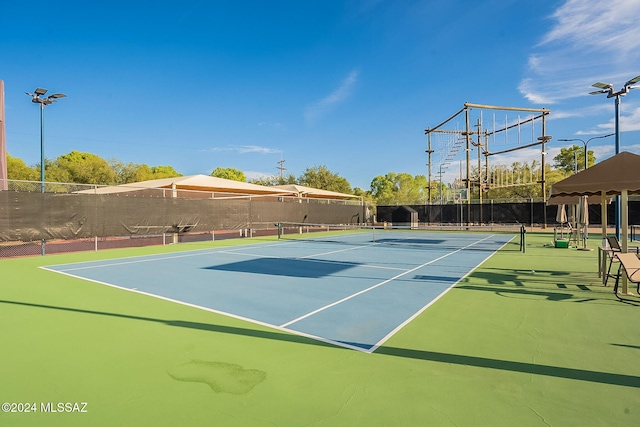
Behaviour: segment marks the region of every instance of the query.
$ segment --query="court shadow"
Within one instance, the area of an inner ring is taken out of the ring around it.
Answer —
[[[544,297],[550,301],[564,301],[573,298],[573,294],[560,292],[549,292],[536,290],[522,289],[523,288],[511,289],[477,286],[467,285],[461,285],[456,288],[459,289],[473,290],[486,291],[490,291],[495,293],[500,296],[508,297],[512,296],[531,297]]]
[[[568,273],[549,272],[544,270],[525,270],[503,269],[491,269],[486,271],[476,271],[469,276],[470,279],[478,279],[483,280],[490,284],[514,285],[520,287],[524,287],[526,283],[534,282],[538,284],[542,284],[557,285],[559,280],[567,281],[567,284],[577,284],[583,276],[586,279],[581,283],[589,283],[590,274],[578,274],[569,276]],[[491,270],[499,270],[497,271],[489,271]],[[562,278],[557,276],[564,276]]]
[[[424,275],[416,275],[412,278],[415,280],[424,281],[438,281],[449,282],[453,283],[459,280],[459,276],[444,276]]]
[[[352,262],[333,262],[324,260],[306,259],[280,258],[257,258],[253,259],[219,265],[215,265],[202,268],[208,270],[249,273],[304,278],[320,278],[335,274],[363,264]]]
[[[447,241],[443,239],[411,239],[413,238],[402,239],[398,238],[394,239],[385,238],[387,239],[376,239],[375,242],[380,243],[396,244],[411,245],[418,245],[416,246],[425,245],[438,245],[442,244]]]
[[[335,345],[298,335],[272,331],[252,329],[205,323],[177,320],[170,320],[139,316],[127,314],[106,312],[67,307],[54,306],[14,301],[0,300],[0,304],[9,304],[35,308],[49,309],[76,313],[103,316],[126,319],[164,324],[169,326],[201,330],[211,332],[241,335],[266,339],[273,339],[304,344],[311,344],[326,347],[336,347]]]
[[[634,349],[640,350],[640,346],[631,345],[623,344],[612,343],[611,345],[620,347],[624,347]]]
[[[635,376],[561,367],[523,362],[518,362],[496,359],[437,352],[389,347],[381,347],[376,350],[376,354],[382,354],[391,356],[425,360],[427,361],[476,367],[553,377],[636,388],[640,388],[640,377]]]
[[[640,377],[628,375],[536,364],[524,362],[520,362],[422,350],[401,348],[386,346],[381,346],[374,351],[373,355],[380,355],[483,368],[545,376],[637,388],[640,388]],[[353,351],[333,344],[275,330],[260,330],[188,321],[159,319],[125,314],[104,312],[99,311],[4,300],[0,300],[0,304],[10,304],[33,308],[57,310],[76,313],[120,318],[164,324],[168,326],[194,329],[217,333],[224,333],[317,346],[334,348],[341,351]]]

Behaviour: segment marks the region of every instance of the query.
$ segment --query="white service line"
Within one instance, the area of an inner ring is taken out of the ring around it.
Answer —
[[[227,249],[227,247],[222,248],[208,249],[200,249],[192,250],[174,255],[161,254],[151,255],[144,255],[122,258],[122,261],[109,262],[97,265],[90,265],[82,267],[76,267],[65,269],[55,270],[49,267],[55,267],[64,266],[65,264],[61,264],[52,266],[40,267],[39,268],[47,269],[58,272],[98,268],[116,266],[130,264],[150,262],[161,261],[168,259],[173,259],[209,255],[219,253],[234,253],[234,249]],[[269,244],[261,245],[260,247],[278,246],[291,244],[291,242],[284,242],[282,243]],[[86,264],[99,262],[101,261],[83,261],[85,262],[67,264],[65,265],[73,265]],[[243,245],[237,249],[239,250],[245,249],[245,245]],[[259,255],[250,255],[254,257]]]
[[[326,252],[322,253],[308,255],[306,256],[300,257],[300,259],[310,258],[313,257],[326,255],[343,252],[360,249],[365,248],[371,246],[378,245],[375,243],[373,244],[364,245],[360,246],[357,246],[350,248],[331,251]]]
[[[389,270],[398,270],[403,271],[404,269],[396,267],[376,266],[378,265],[361,264],[332,260],[313,259],[312,257],[320,256],[345,251],[345,249],[341,250],[315,254],[299,257],[283,257],[265,256],[261,254],[257,254],[242,252],[221,251],[220,253],[223,253],[233,255],[247,256],[257,258],[270,258],[292,260],[298,260],[306,262],[310,262],[330,264],[345,265],[366,268]]]
[[[333,303],[326,305],[306,314],[281,325],[279,327],[285,328],[304,319],[351,299],[355,297],[370,291],[394,280],[428,265],[438,261],[461,251],[492,237],[494,236],[491,235],[466,246],[451,252],[406,271],[384,281],[355,293]]]

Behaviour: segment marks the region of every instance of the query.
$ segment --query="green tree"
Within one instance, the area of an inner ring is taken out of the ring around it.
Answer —
[[[289,174],[285,176],[281,176],[275,175],[258,178],[251,179],[250,182],[257,185],[269,186],[282,185],[293,184],[297,184],[297,179],[293,174]]]
[[[407,173],[399,173],[391,172],[383,176],[378,176],[373,179],[371,183],[371,194],[373,198],[379,205],[421,204],[426,202],[426,194],[427,181],[426,176],[422,175],[413,176]]]
[[[358,187],[354,187],[352,191],[352,194],[356,196],[362,197],[363,201],[373,203],[374,201],[373,197],[370,191],[367,191]]]
[[[124,163],[116,159],[112,159],[108,162],[116,174],[115,183],[119,185],[122,184],[138,182],[155,179],[152,170],[148,165],[144,164]]]
[[[172,166],[151,166],[151,171],[152,175],[150,179],[156,179],[169,178],[178,177],[183,175],[175,170]],[[141,165],[141,168],[143,168],[147,165]]]
[[[242,182],[246,182],[246,178],[245,174],[241,171],[237,169],[233,168],[225,168],[219,167],[212,171],[211,176],[221,178]]]
[[[116,175],[114,171],[107,161],[100,157],[94,154],[83,152],[79,152],[74,150],[67,154],[61,155],[52,163],[51,171],[47,171],[48,167],[45,161],[47,181],[110,185],[115,183]]]
[[[370,185],[370,187],[372,196],[378,205],[389,205],[396,204],[396,195],[393,177],[394,173],[389,173],[383,176],[375,176]]]
[[[298,179],[299,184],[310,187],[325,190],[350,194],[352,190],[348,181],[336,173],[331,172],[326,166],[315,166],[306,169],[302,175]]]
[[[35,181],[39,180],[39,169],[32,167],[27,166],[25,162],[22,159],[13,157],[7,153],[7,179],[16,180],[24,180]]]
[[[574,145],[568,148],[561,148],[560,153],[552,159],[555,161],[554,168],[565,171],[570,173],[575,171],[577,166],[578,171],[584,170],[584,146]],[[596,159],[592,150],[588,150],[587,154],[588,166],[592,166],[595,162]]]

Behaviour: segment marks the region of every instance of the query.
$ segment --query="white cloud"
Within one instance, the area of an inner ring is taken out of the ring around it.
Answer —
[[[359,72],[356,70],[350,72],[348,76],[344,79],[338,88],[317,102],[307,108],[305,112],[305,119],[307,123],[313,123],[320,117],[328,112],[336,105],[346,100],[351,94],[352,90],[358,79]]]
[[[621,85],[637,74],[640,57],[640,25],[637,25],[637,18],[640,14],[640,0],[566,0],[550,17],[554,22],[553,26],[544,36],[529,57],[527,73],[518,88],[525,98],[536,104],[552,104],[564,100],[585,96],[593,82],[605,80],[617,85]]]
[[[254,153],[269,154],[280,153],[280,150],[265,147],[255,146],[239,146],[241,147],[237,147],[236,151],[240,153]]]
[[[637,49],[640,45],[640,40],[637,20],[640,4],[639,0],[610,0],[606,1],[596,0],[567,0],[552,16],[557,22],[556,26],[543,38],[542,44],[554,42],[568,43],[574,46],[586,47],[598,50],[608,51],[612,55],[624,55]]]
[[[250,145],[245,146],[237,146],[217,147],[213,147],[206,150],[206,151],[211,152],[236,152],[242,154],[250,153],[271,154],[280,153],[281,150],[265,147]]]
[[[633,105],[624,106],[625,114],[620,113],[620,132],[640,131],[640,107]],[[610,133],[615,131],[615,118],[611,118],[608,122],[599,124],[585,130],[576,133],[580,135],[595,135],[605,133]]]

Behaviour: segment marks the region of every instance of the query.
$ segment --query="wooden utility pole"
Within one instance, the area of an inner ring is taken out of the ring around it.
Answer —
[[[285,161],[282,156],[282,151],[281,153],[281,158],[279,162],[277,162],[278,166],[277,168],[280,172],[280,179],[283,184],[284,182],[284,172],[286,169],[284,166]]]

